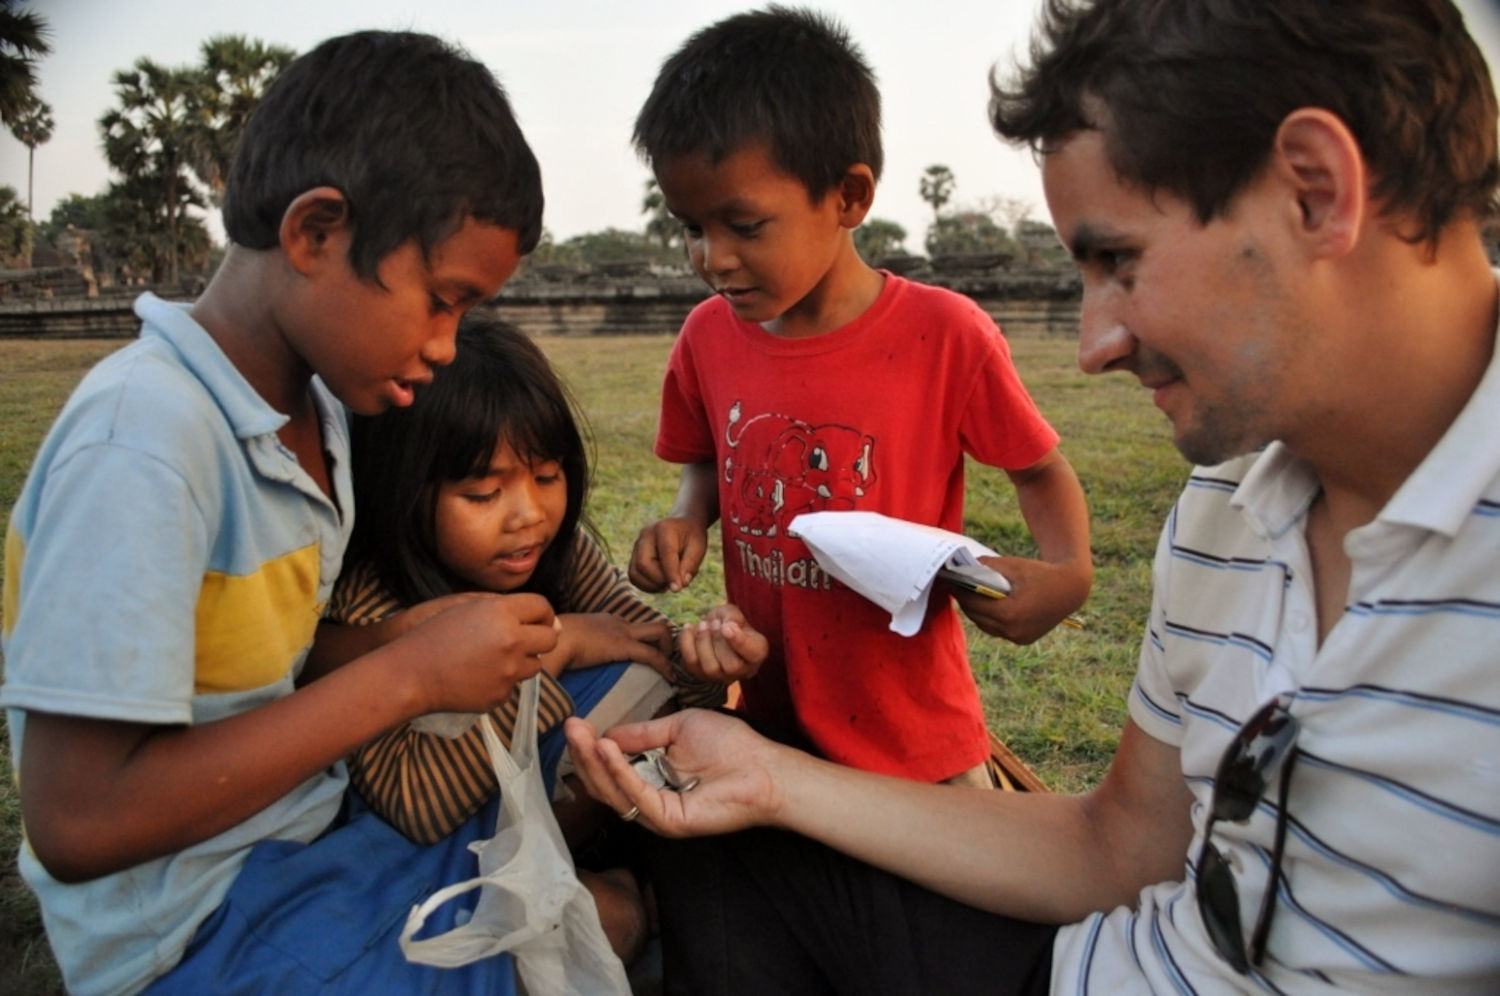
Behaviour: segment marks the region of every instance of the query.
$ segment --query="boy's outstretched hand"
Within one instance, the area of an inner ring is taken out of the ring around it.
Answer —
[[[1003,574],[1013,586],[1008,597],[999,599],[949,586],[964,613],[985,633],[1019,644],[1029,644],[1052,630],[1085,601],[1090,590],[1091,572],[1081,571],[1070,564],[1059,564],[1014,557],[981,557],[981,562]]]
[[[741,611],[730,603],[713,608],[700,622],[683,626],[678,641],[683,667],[691,674],[705,680],[727,684],[755,675],[770,652],[767,638],[749,625]]]
[[[707,527],[700,519],[688,517],[667,517],[647,526],[639,533],[633,549],[628,571],[629,578],[635,586],[646,592],[681,591],[691,582],[703,560],[707,549]]]

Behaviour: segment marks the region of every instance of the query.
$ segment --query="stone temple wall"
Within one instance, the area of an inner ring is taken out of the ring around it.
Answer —
[[[486,306],[532,335],[674,334],[691,308],[705,297],[706,290],[696,278],[645,274],[613,276],[594,273],[561,279],[524,275],[512,281]],[[975,299],[1011,337],[1075,334],[1079,295],[1078,278],[1071,272],[999,269],[975,273],[913,273],[912,278],[948,287]],[[11,297],[0,301],[0,338],[66,338],[133,337],[139,325],[130,306],[136,292],[113,291],[95,296]],[[157,288],[160,296],[180,300],[186,295]]]

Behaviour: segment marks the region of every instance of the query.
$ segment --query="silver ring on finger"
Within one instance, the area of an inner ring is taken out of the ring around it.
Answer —
[[[631,822],[637,819],[640,814],[639,806],[633,804],[630,809],[620,815],[623,822]]]

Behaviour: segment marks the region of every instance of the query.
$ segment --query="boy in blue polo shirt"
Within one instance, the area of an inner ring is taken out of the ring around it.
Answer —
[[[321,676],[305,660],[352,524],[345,414],[403,406],[451,355],[461,313],[495,294],[539,237],[542,200],[538,165],[488,69],[433,37],[406,33],[365,32],[331,40],[294,62],[270,89],[243,136],[223,203],[230,251],[210,285],[192,307],[140,298],[141,338],[104,361],[80,383],[43,445],[10,520],[5,549],[3,687],[26,834],[18,864],[39,897],[49,938],[71,992],[206,991],[511,991],[511,961],[499,957],[448,973],[405,963],[395,939],[404,911],[438,885],[473,873],[466,844],[484,829],[477,821],[441,844],[419,849],[373,818],[339,816],[347,778],[341,758],[362,742],[416,715],[437,710],[483,712],[502,702],[556,642],[551,609],[538,595],[474,597],[433,606],[408,634]]]

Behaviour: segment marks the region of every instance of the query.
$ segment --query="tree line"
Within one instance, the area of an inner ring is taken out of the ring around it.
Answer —
[[[12,187],[0,186],[0,266],[29,267],[37,239],[58,247],[87,242],[88,263],[101,282],[180,284],[184,275],[210,272],[221,250],[213,244],[201,212],[219,207],[236,140],[267,86],[297,54],[291,49],[234,34],[204,41],[196,64],[171,68],[144,57],[111,75],[115,103],[97,121],[100,145],[113,177],[103,191],[90,195],[73,193],[56,203],[46,220],[33,218],[32,178],[37,150],[52,138],[53,110],[39,94],[36,66],[52,50],[47,19],[20,6],[20,0],[0,0],[0,120],[29,151],[25,203]],[[957,183],[949,167],[934,164],[922,175],[919,193],[935,212],[923,245],[929,256],[964,255],[1053,261],[1059,252],[1050,226],[1029,220],[1029,203],[1005,197],[947,211]],[[669,267],[685,265],[681,227],[672,217],[654,180],[647,180],[641,204],[645,222],[640,231],[609,228],[556,241],[545,231],[533,262],[581,265],[640,262]],[[894,221],[872,217],[854,233],[859,251],[872,263],[907,255],[907,231]]]
[[[88,233],[93,266],[124,282],[179,283],[183,272],[208,270],[214,246],[199,211],[219,204],[235,142],[266,87],[295,56],[294,50],[235,35],[218,36],[201,44],[198,63],[174,68],[144,57],[111,75],[114,103],[97,121],[100,146],[113,177],[103,191],[90,195],[73,193],[56,204],[47,220],[34,222],[30,179],[37,147],[52,137],[52,111],[38,93],[35,66],[51,49],[46,18],[19,8],[17,0],[0,0],[0,118],[29,152],[27,199],[23,211],[13,188],[0,188],[1,249],[8,258],[29,262],[35,238],[57,243],[70,231]]]
[[[1051,225],[1030,219],[1031,204],[1023,199],[996,197],[944,212],[956,188],[956,179],[948,166],[935,164],[926,169],[919,183],[919,196],[934,208],[934,217],[922,245],[928,257],[981,257],[1020,261],[1026,265],[1063,266],[1069,261]],[[558,243],[546,231],[532,259],[537,262],[581,265],[623,262],[642,262],[664,266],[685,264],[681,225],[672,216],[654,179],[647,179],[640,209],[647,219],[641,232],[612,228],[580,235]],[[871,216],[854,233],[855,244],[864,259],[875,264],[911,255],[905,244],[909,234],[898,222]]]

